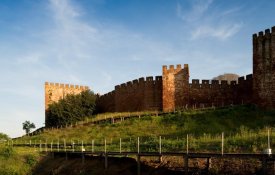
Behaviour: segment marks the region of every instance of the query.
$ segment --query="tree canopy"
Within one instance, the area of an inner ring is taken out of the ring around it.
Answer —
[[[0,132],[0,141],[5,141],[9,139],[9,136],[6,134]]]
[[[86,117],[90,116],[94,113],[95,109],[96,101],[96,96],[92,91],[88,90],[86,90],[76,95],[70,94],[68,95],[64,98],[50,105],[46,112],[46,127],[64,126],[67,124],[75,123],[76,121],[80,121],[82,120]]]
[[[32,128],[33,130],[35,128],[35,124],[30,122],[31,121],[26,121],[22,124],[23,126],[23,130],[25,130],[26,134],[29,135],[29,134]]]

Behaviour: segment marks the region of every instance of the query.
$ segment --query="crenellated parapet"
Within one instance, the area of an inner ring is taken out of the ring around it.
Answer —
[[[184,64],[183,68],[181,64],[177,64],[176,67],[173,65],[169,65],[169,67],[166,65],[163,66],[162,68],[163,68],[162,70],[164,74],[170,73],[174,73],[179,72],[183,70],[187,71],[188,75],[189,73],[189,69],[188,64]]]
[[[53,88],[65,88],[70,89],[68,88],[73,89],[87,90],[90,88],[87,86],[82,86],[78,85],[66,84],[59,83],[45,82],[45,86],[47,86]]]
[[[157,84],[162,83],[162,76],[158,76],[154,77],[152,76],[148,76],[150,77],[141,77],[141,78],[126,82],[127,83],[123,83],[119,85],[117,85],[115,86],[115,90],[121,90],[132,89],[134,87],[141,87],[151,84]]]

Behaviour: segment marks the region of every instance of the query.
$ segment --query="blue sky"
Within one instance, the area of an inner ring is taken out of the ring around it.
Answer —
[[[12,137],[23,135],[22,124],[26,119],[35,123],[38,128],[44,125],[44,81],[84,85],[89,86],[94,92],[103,94],[114,89],[114,86],[140,77],[161,75],[162,65],[179,64],[189,64],[191,79],[210,79],[220,74],[227,73],[236,73],[240,75],[245,75],[252,72],[252,34],[271,27],[275,25],[275,1],[269,0],[262,0],[256,1],[230,0],[46,0],[42,1],[32,0],[0,0],[0,80],[1,84],[0,89],[0,131]]]

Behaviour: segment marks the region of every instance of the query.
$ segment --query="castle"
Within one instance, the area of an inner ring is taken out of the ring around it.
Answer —
[[[61,99],[63,99],[66,95],[71,94],[77,94],[81,93],[81,92],[89,89],[89,87],[87,86],[72,85],[66,84],[53,83],[45,82],[45,88],[44,86],[45,92],[45,123],[47,126],[47,117],[46,112],[50,104],[57,102]]]
[[[232,82],[213,80],[203,80],[193,79],[189,84],[189,67],[186,63],[184,66],[178,65],[162,66],[162,76],[141,78],[116,86],[113,91],[99,97],[97,101],[97,106],[101,112],[143,111],[149,110],[170,111],[189,108],[216,107],[237,104],[248,104],[252,103],[262,108],[271,109],[275,109],[275,25],[271,31],[268,29],[253,35],[253,73],[244,77],[239,77],[238,81],[230,81]],[[52,84],[45,83],[45,109],[53,101],[57,101],[65,95],[69,93],[77,94],[89,87]]]

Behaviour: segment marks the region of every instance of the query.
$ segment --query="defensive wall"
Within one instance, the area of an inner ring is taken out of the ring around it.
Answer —
[[[229,84],[228,81],[210,80],[203,80],[193,79],[189,84],[189,69],[186,63],[182,69],[180,64],[175,68],[173,64],[168,67],[163,65],[163,76],[157,76],[153,81],[153,77],[141,78],[128,83],[115,86],[115,90],[99,97],[97,104],[101,112],[112,112],[133,111],[156,110],[171,111],[184,108],[188,108],[219,107],[234,104],[243,104],[252,103],[252,89],[253,79],[252,74],[248,75],[245,77],[239,77],[237,81],[231,81]]]
[[[229,83],[228,81],[210,80],[202,80],[201,82],[197,79],[193,79],[189,86],[189,98],[188,105],[193,108],[200,107],[198,108],[207,107],[214,107],[212,106],[218,107],[239,104],[245,104],[252,103],[252,90],[253,78],[251,74],[244,77],[239,77],[237,81],[232,81]]]
[[[98,109],[103,112],[112,112],[133,111],[156,110],[162,110],[162,76],[156,76],[155,79],[152,77],[141,78],[119,85],[115,86],[115,90],[100,97],[97,102]]]

